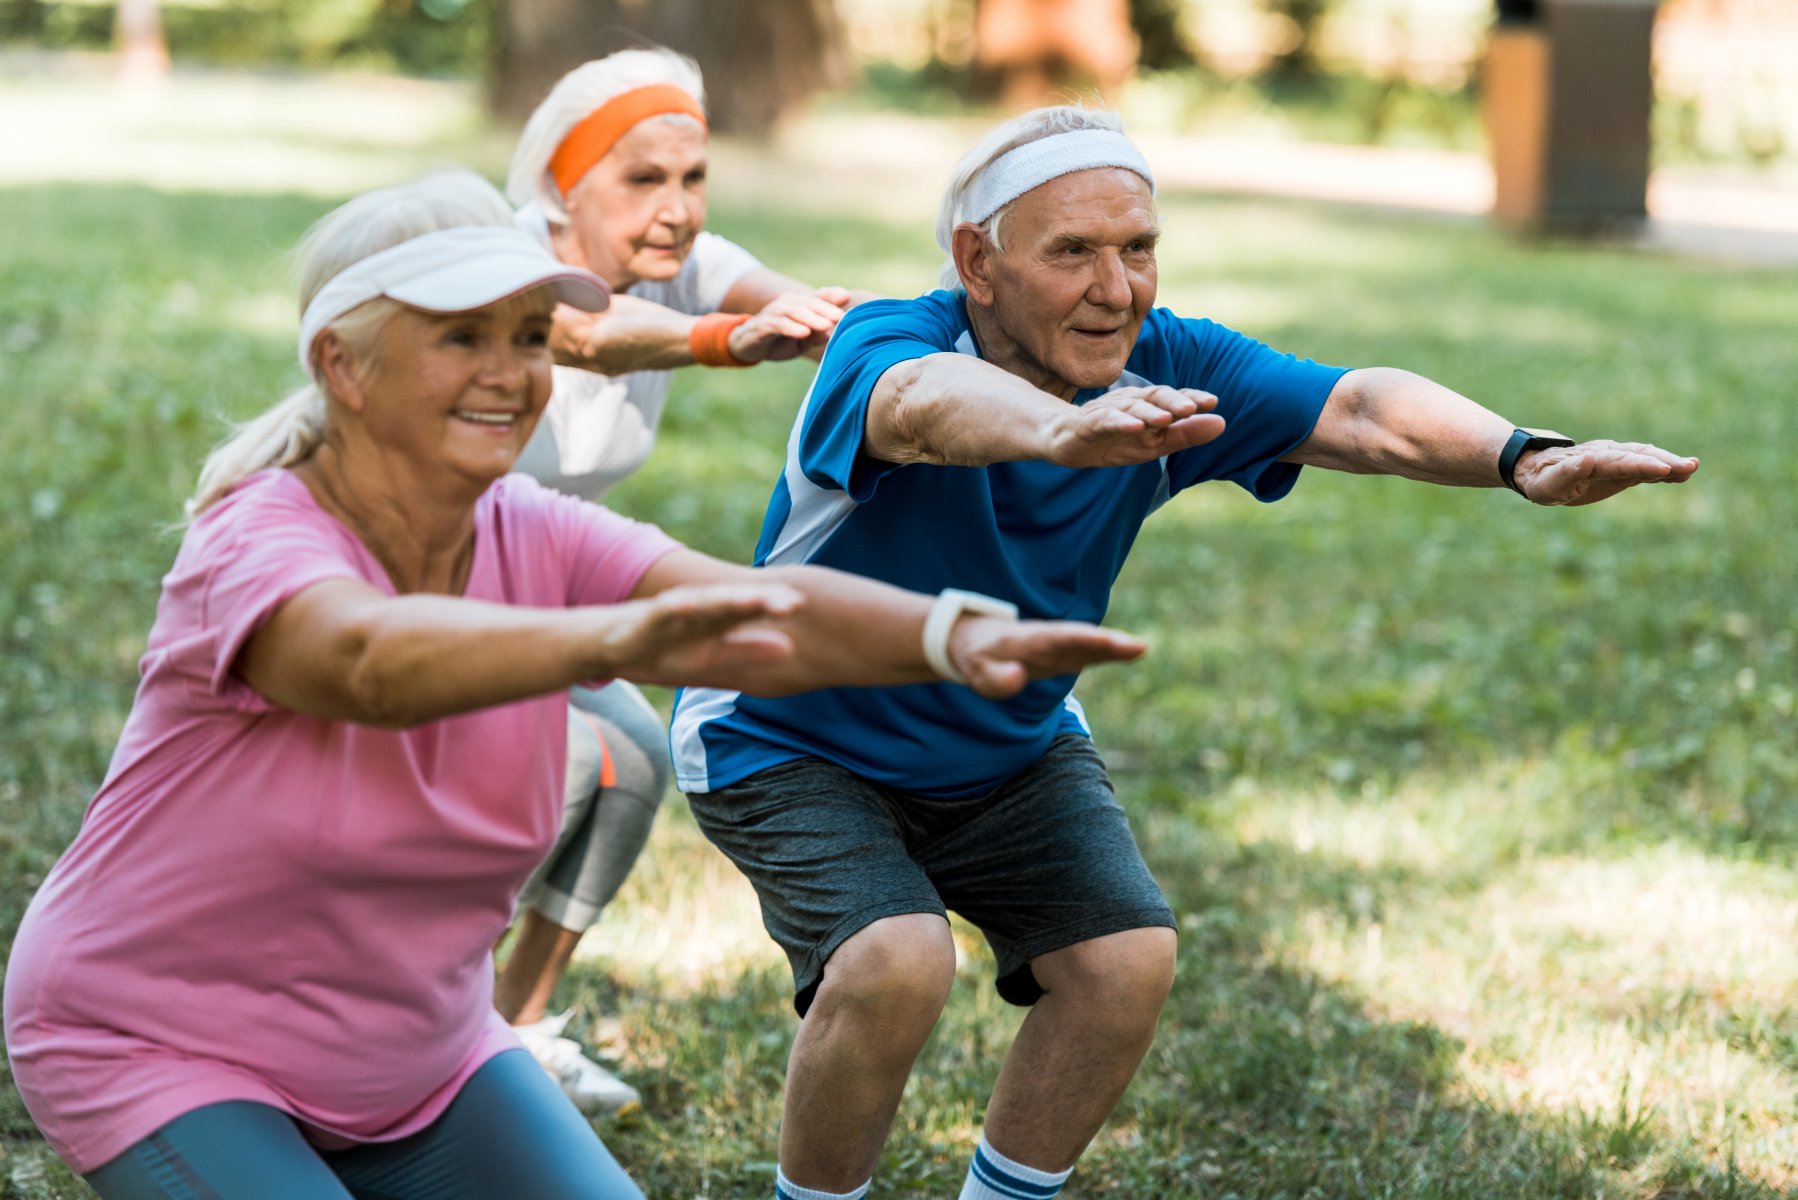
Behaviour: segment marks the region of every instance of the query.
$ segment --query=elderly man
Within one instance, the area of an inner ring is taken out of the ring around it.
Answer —
[[[1342,369],[1293,358],[1217,325],[1155,309],[1157,225],[1151,171],[1110,114],[1049,107],[1002,125],[956,167],[937,225],[958,285],[909,301],[871,301],[842,319],[798,417],[756,556],[761,564],[817,562],[924,592],[970,586],[989,596],[942,590],[931,624],[944,631],[962,614],[1018,609],[1032,616],[1096,621],[1143,519],[1177,493],[1204,480],[1230,479],[1266,502],[1286,496],[1305,465],[1469,487],[1510,487],[1535,504],[1588,504],[1642,482],[1683,482],[1699,464],[1645,445],[1572,441],[1516,426],[1447,388],[1396,368]],[[1049,1200],[1124,1091],[1149,1044],[1174,972],[1175,921],[1136,849],[1066,677],[1034,683],[1006,702],[987,701],[949,683],[763,699],[692,689],[679,700],[673,733],[677,772],[703,830],[756,885],[767,928],[791,958],[802,1024],[791,1055],[776,1193],[791,1200],[863,1195],[912,1064],[946,1001],[956,964],[946,909],[980,926],[996,954],[1000,995],[1031,1010],[1004,1061],[962,1196],[964,1200]]]

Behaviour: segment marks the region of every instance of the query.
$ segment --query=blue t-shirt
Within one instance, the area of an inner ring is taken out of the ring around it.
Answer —
[[[895,364],[950,350],[978,355],[961,294],[937,291],[911,301],[870,301],[851,310],[835,330],[789,440],[786,465],[769,504],[755,560],[757,565],[819,564],[930,594],[952,586],[1015,602],[1023,617],[1099,622],[1107,611],[1110,589],[1145,518],[1178,491],[1201,481],[1228,478],[1268,502],[1292,489],[1301,468],[1276,461],[1307,438],[1343,369],[1298,359],[1207,320],[1180,319],[1164,308],[1149,313],[1118,387],[1157,384],[1214,392],[1227,430],[1211,442],[1136,466],[1075,469],[1040,461],[1001,462],[982,467],[888,464],[861,453],[867,404],[878,379]],[[1069,675],[1033,682],[1011,700],[991,701],[953,683],[825,690],[769,700],[715,689],[686,689],[678,698],[671,734],[678,784],[687,793],[719,789],[783,761],[815,755],[912,796],[954,800],[982,794],[1031,765],[1063,730],[1089,733]],[[1089,389],[1075,396],[1078,405],[1110,389]]]

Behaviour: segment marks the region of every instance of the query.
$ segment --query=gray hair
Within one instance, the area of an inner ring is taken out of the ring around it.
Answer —
[[[513,227],[511,210],[496,188],[470,171],[455,169],[434,173],[413,182],[369,191],[326,215],[308,230],[296,249],[302,311],[331,279],[361,259],[424,234],[454,227],[486,225]],[[193,495],[183,506],[189,518],[199,515],[245,478],[268,467],[289,467],[307,459],[325,439],[329,398],[323,385],[307,384],[253,419],[241,424],[210,453],[203,466]],[[375,352],[383,327],[404,307],[383,296],[355,308],[328,326],[349,350],[364,378],[377,367]]]
[[[951,256],[939,271],[939,284],[950,291],[962,286],[953,258],[953,235],[956,228],[965,222],[966,198],[975,180],[993,162],[1015,148],[1058,134],[1087,130],[1124,131],[1123,118],[1116,112],[1073,105],[1042,107],[1010,119],[990,131],[954,165],[939,206],[936,222],[936,239],[941,249]],[[1003,253],[1002,229],[1015,201],[995,212],[978,226],[998,253]]]
[[[694,60],[666,48],[624,50],[583,65],[566,74],[532,113],[515,149],[507,180],[507,195],[518,207],[535,201],[551,223],[564,225],[569,221],[561,192],[549,168],[552,157],[574,126],[608,101],[628,91],[655,84],[671,84],[689,93],[703,110],[705,96],[701,73]],[[697,124],[692,116],[673,112],[648,119]]]

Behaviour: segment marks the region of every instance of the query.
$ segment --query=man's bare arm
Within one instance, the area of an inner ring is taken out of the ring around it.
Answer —
[[[1337,382],[1310,437],[1281,461],[1362,474],[1391,474],[1449,486],[1501,487],[1496,463],[1516,425],[1467,398],[1415,373],[1389,368],[1372,368],[1348,372]],[[1646,444],[1593,441],[1567,448],[1552,448],[1524,454],[1515,466],[1514,478],[1533,502],[1554,505],[1587,505],[1644,482],[1684,482],[1700,464]]]
[[[1042,460],[1075,467],[1127,465],[1146,461],[1211,440],[1223,432],[1223,420],[1208,413],[1217,400],[1206,393],[1161,387],[1117,389],[1078,407],[974,356],[945,351],[896,364],[880,377],[870,397],[862,450],[871,457],[884,462],[976,466],[1005,461]]]

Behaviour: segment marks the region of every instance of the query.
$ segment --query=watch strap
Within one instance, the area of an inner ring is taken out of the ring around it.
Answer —
[[[1520,495],[1527,496],[1515,479],[1514,473],[1517,462],[1524,453],[1551,447],[1572,447],[1575,442],[1554,431],[1519,427],[1514,429],[1501,453],[1498,464],[1498,473],[1503,484]]]
[[[923,652],[926,660],[940,678],[967,687],[968,681],[954,665],[948,653],[948,640],[957,621],[965,614],[996,617],[1015,620],[1019,617],[1016,605],[981,594],[950,588],[942,591],[936,599],[927,618],[923,633]]]

